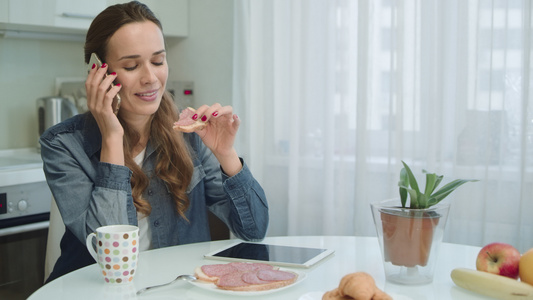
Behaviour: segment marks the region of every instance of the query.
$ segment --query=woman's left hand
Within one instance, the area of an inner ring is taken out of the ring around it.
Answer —
[[[196,110],[197,118],[207,124],[204,128],[195,132],[201,137],[205,145],[210,149],[220,162],[222,167],[227,174],[231,176],[235,174],[240,170],[242,166],[234,147],[234,142],[240,123],[240,119],[234,114],[232,106],[221,106],[218,102],[211,106],[203,105]]]

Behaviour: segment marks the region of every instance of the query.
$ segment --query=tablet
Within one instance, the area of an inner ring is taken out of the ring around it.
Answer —
[[[204,255],[205,258],[212,259],[235,261],[258,261],[280,266],[297,267],[309,268],[321,260],[332,254],[334,251],[330,249],[312,248],[304,247],[286,246],[260,243],[244,242],[237,242],[231,245],[213,252]]]

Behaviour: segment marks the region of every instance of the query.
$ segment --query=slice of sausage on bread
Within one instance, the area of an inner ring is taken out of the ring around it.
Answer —
[[[216,265],[205,265],[201,267],[196,267],[195,270],[195,277],[200,281],[210,282],[215,283],[219,278],[221,276],[228,273],[237,271],[234,267],[233,269],[230,265],[226,265],[218,264]],[[206,271],[211,275],[209,275],[204,272],[204,268]]]
[[[279,288],[293,283],[298,279],[298,274],[292,272],[279,270],[280,268],[261,263],[240,263],[219,264],[202,266],[195,269],[195,276],[201,281],[214,283],[220,289],[236,291],[262,291]]]
[[[273,270],[259,270],[240,273],[230,273],[220,277],[215,284],[220,289],[236,291],[263,291],[280,288],[292,284],[297,280],[298,276],[297,274],[289,271]],[[245,278],[248,273],[257,273],[256,279]]]
[[[173,129],[184,132],[192,132],[203,129],[206,125],[206,123],[200,120],[200,117],[193,121],[192,117],[196,112],[195,108],[187,107],[181,111],[179,117],[178,121],[173,124]]]

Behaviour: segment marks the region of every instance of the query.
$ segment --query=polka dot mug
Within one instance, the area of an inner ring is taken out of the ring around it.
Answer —
[[[106,283],[115,284],[123,284],[132,282],[134,276],[136,271],[139,251],[139,238],[138,234],[139,230],[137,226],[127,225],[111,225],[97,228],[95,232],[88,235],[86,241],[86,245],[89,251],[100,267],[104,279]],[[96,238],[96,251],[94,248],[93,239]]]

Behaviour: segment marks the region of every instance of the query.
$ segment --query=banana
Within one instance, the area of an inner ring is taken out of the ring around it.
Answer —
[[[521,299],[519,300],[533,299],[533,286],[517,280],[503,276],[475,270],[463,268],[457,268],[451,271],[451,277],[454,283],[458,286],[477,293],[495,298],[504,300],[511,299]]]

